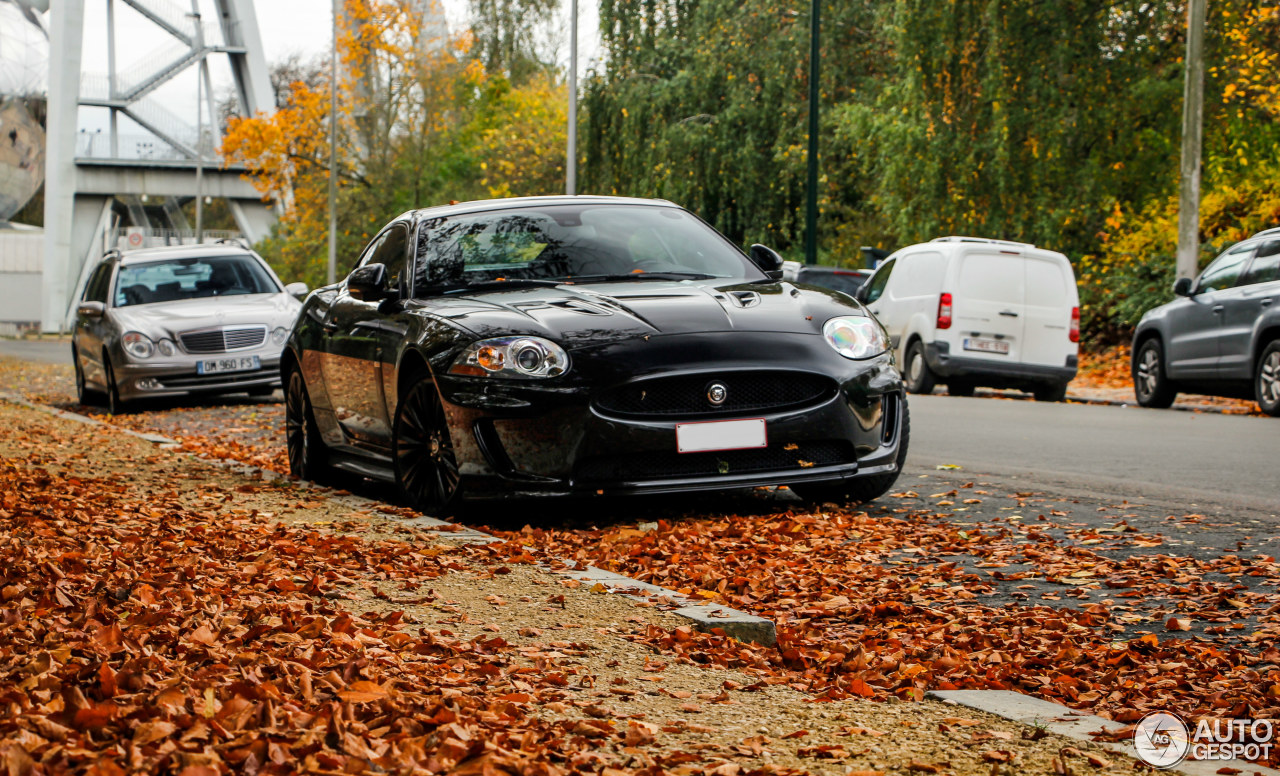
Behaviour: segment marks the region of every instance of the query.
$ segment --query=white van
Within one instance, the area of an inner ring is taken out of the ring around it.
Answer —
[[[972,395],[976,386],[1030,390],[1038,401],[1061,401],[1077,370],[1079,330],[1078,292],[1071,264],[1064,255],[1028,244],[981,238],[950,236],[903,248],[885,259],[857,295],[886,328],[903,369],[909,392],[929,393],[937,382],[946,384],[951,395]]]

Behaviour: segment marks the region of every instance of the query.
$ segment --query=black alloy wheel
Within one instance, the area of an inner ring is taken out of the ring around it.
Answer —
[[[98,404],[103,400],[99,392],[88,389],[82,365],[79,356],[78,350],[73,344],[72,349],[77,397],[78,403],[83,406],[92,406]]]
[[[1157,408],[1169,408],[1178,393],[1165,374],[1164,369],[1163,349],[1159,339],[1153,338],[1145,341],[1134,358],[1132,366],[1132,375],[1137,401],[1142,407]]]
[[[106,397],[106,405],[107,413],[112,416],[124,414],[125,410],[125,403],[120,397],[114,369],[108,356],[104,353],[103,362],[107,386]]]
[[[1263,351],[1258,361],[1255,378],[1255,397],[1262,412],[1274,417],[1280,417],[1280,340],[1276,340],[1269,343]]]
[[[396,481],[405,497],[415,508],[428,515],[442,517],[456,513],[460,506],[460,477],[443,405],[433,382],[428,376],[416,380],[400,401],[396,414],[393,436],[393,452]]]
[[[914,394],[930,394],[935,387],[936,377],[930,368],[925,357],[923,343],[915,339],[908,348],[905,359],[904,376],[907,390]]]
[[[285,411],[286,443],[291,474],[298,478],[319,483],[325,479],[329,473],[326,450],[320,437],[301,370],[295,367],[290,372],[287,380],[285,394]]]

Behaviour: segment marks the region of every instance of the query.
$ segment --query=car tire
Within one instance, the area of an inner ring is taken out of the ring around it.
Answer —
[[[1254,384],[1256,400],[1261,411],[1273,417],[1280,417],[1280,339],[1269,343],[1263,350],[1256,367]]]
[[[107,387],[105,403],[107,413],[113,416],[125,414],[127,410],[126,404],[120,397],[114,370],[109,357],[104,353],[103,363]]]
[[[457,514],[461,506],[461,481],[442,402],[433,380],[426,374],[411,380],[409,389],[400,397],[393,429],[393,456],[395,479],[405,499],[415,508],[427,515],[441,517]]]
[[[77,397],[77,402],[83,406],[97,406],[103,402],[103,395],[99,392],[88,389],[83,369],[79,359],[78,350],[73,344],[72,349]]]
[[[915,394],[928,394],[932,392],[936,383],[936,376],[929,366],[925,356],[923,343],[919,340],[915,340],[909,345],[905,359],[904,378],[906,382],[906,387],[909,392]]]
[[[906,460],[910,438],[910,423],[909,408],[904,396],[902,407],[902,424],[898,454],[896,459],[897,467],[894,472],[866,477],[860,477],[837,485],[803,484],[790,487],[800,498],[815,504],[831,502],[841,504],[863,504],[874,500],[888,493],[899,478]]]
[[[1136,398],[1139,405],[1150,408],[1167,408],[1171,406],[1178,393],[1166,375],[1164,369],[1164,360],[1162,344],[1158,338],[1151,338],[1144,342],[1132,360],[1131,372]]]
[[[295,367],[291,369],[285,383],[285,433],[290,472],[294,477],[322,484],[330,478],[331,470],[328,461],[328,451],[321,438],[312,407],[301,370]]]
[[[1037,402],[1061,402],[1065,401],[1067,392],[1067,383],[1055,383],[1057,384],[1038,386],[1034,387],[1032,391],[1034,398]]]
[[[973,383],[961,381],[954,381],[947,383],[947,395],[965,397],[971,397],[975,394],[976,385]]]

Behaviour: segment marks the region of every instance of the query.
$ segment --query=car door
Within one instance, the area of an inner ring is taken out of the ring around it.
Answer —
[[[1218,373],[1221,378],[1247,380],[1253,378],[1253,338],[1257,323],[1263,314],[1280,300],[1280,240],[1270,240],[1259,246],[1237,285],[1220,293],[1219,302],[1223,307],[1218,345],[1219,357]]]
[[[106,384],[102,355],[103,348],[109,323],[105,309],[108,304],[108,293],[114,262],[103,262],[94,271],[85,287],[82,300],[86,302],[101,302],[104,306],[104,314],[100,316],[90,316],[78,313],[74,335],[78,364],[88,385],[105,388]]]
[[[1256,243],[1245,243],[1233,247],[1213,261],[1201,274],[1193,288],[1191,295],[1171,305],[1166,315],[1168,330],[1166,366],[1169,377],[1176,379],[1211,379],[1217,377],[1220,357],[1219,342],[1225,307],[1221,300],[1225,292],[1235,287],[1243,270],[1256,247]]]
[[[1027,259],[1014,252],[987,250],[974,250],[962,254],[957,289],[952,293],[953,324],[963,357],[999,363],[1018,362],[1022,361],[1026,277],[1024,265]]]
[[[1066,357],[1076,351],[1076,345],[1070,341],[1070,329],[1075,296],[1071,283],[1073,277],[1065,261],[1034,255],[1027,255],[1024,262],[1025,276],[1025,295],[1023,311],[1022,363],[1059,367],[1066,365]]]
[[[407,283],[406,267],[408,243],[408,226],[397,222],[379,234],[365,251],[358,266],[379,263],[386,267],[387,288],[394,291],[396,299],[365,301],[354,298],[343,284],[322,322],[323,354],[322,369],[332,411],[348,442],[362,447],[387,450],[391,443],[391,426],[383,384],[383,361],[395,355],[396,332],[403,336],[404,326],[392,320],[399,311],[398,298],[403,282]]]

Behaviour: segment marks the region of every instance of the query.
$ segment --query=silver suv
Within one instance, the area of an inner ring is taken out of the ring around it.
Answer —
[[[1131,367],[1137,400],[1143,407],[1170,407],[1178,391],[1256,400],[1262,412],[1280,417],[1280,229],[1268,229],[1230,248],[1215,259],[1194,281],[1183,277],[1174,284],[1175,300],[1146,313],[1135,329]]]

